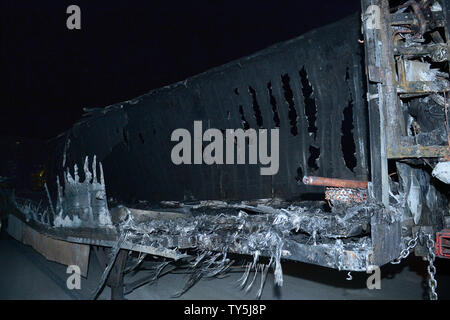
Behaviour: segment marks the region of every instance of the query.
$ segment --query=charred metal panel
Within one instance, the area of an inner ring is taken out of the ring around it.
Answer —
[[[372,246],[373,254],[371,264],[381,266],[395,259],[399,256],[401,248],[401,221],[396,217],[392,217],[386,212],[380,211],[374,214],[371,219],[371,224]]]
[[[317,192],[317,188],[301,185],[302,175],[312,175],[363,180],[368,180],[366,107],[363,85],[363,49],[358,40],[360,36],[360,18],[355,15],[341,21],[209,71],[176,84],[152,91],[135,99],[103,109],[90,110],[87,118],[75,125],[62,139],[66,139],[65,148],[64,167],[82,166],[85,156],[91,157],[95,154],[104,165],[105,177],[109,185],[109,195],[119,199],[176,200],[205,199],[254,199],[272,197],[288,199]],[[260,165],[174,165],[170,159],[171,150],[175,143],[170,141],[171,133],[179,127],[193,132],[193,120],[202,120],[203,129],[271,128],[280,127],[280,164],[278,174],[271,176],[260,176]]]

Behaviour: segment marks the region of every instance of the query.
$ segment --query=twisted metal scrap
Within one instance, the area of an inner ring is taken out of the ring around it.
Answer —
[[[292,231],[301,231],[310,235],[316,242],[323,238],[330,238],[339,239],[347,236],[356,229],[348,226],[357,225],[363,220],[369,220],[371,210],[376,210],[374,206],[366,203],[349,208],[344,212],[339,214],[329,214],[320,209],[311,209],[295,206],[291,206],[286,209],[274,209],[274,213],[262,214],[248,214],[242,211],[237,214],[224,214],[214,215],[202,214],[188,215],[172,219],[155,219],[138,222],[130,217],[124,230],[129,233],[128,241],[156,248],[182,247],[182,244],[197,249],[197,258],[190,264],[191,274],[183,288],[173,296],[179,297],[204,277],[212,277],[224,274],[234,262],[228,258],[227,252],[234,252],[253,256],[253,261],[247,267],[241,280],[241,288],[247,292],[257,283],[256,278],[260,275],[259,289],[257,296],[261,295],[269,268],[273,268],[275,281],[278,286],[283,286],[283,275],[281,260],[284,246],[287,240],[292,238]],[[260,256],[267,256],[271,261],[267,264],[260,263]],[[255,273],[250,277],[251,272]]]

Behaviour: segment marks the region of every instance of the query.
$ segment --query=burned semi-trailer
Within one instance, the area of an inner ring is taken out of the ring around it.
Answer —
[[[248,277],[250,270],[260,274],[258,296],[262,291],[267,273],[272,269],[279,286],[283,282],[281,261],[286,258],[341,270],[364,271],[405,258],[411,250],[433,263],[435,256],[449,257],[450,219],[448,196],[450,177],[450,148],[447,93],[449,89],[448,1],[396,1],[395,6],[386,0],[362,0],[361,13],[172,85],[151,91],[137,98],[103,108],[87,109],[84,117],[69,130],[52,141],[53,157],[46,167],[49,173],[44,195],[48,206],[38,206],[30,199],[11,198],[8,226],[11,235],[36,247],[53,260],[68,264],[76,260],[85,272],[90,247],[94,249],[106,269],[98,289],[105,283],[113,288],[113,297],[117,298],[179,267],[190,267],[192,275],[181,294],[201,278],[224,274],[235,263],[229,255],[239,254],[249,258],[241,281],[243,287],[254,284]],[[145,262],[145,254],[163,257],[154,267],[154,273],[134,283],[124,283],[123,273]],[[433,267],[429,268],[430,299],[437,298]],[[41,233],[47,241],[45,246],[30,241],[29,233]],[[61,257],[51,251],[62,247],[73,253],[73,258]]]

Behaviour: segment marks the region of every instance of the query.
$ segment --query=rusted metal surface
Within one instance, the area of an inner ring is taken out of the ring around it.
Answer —
[[[388,159],[414,158],[431,158],[448,157],[450,153],[450,148],[447,146],[431,146],[415,145],[410,146],[401,146],[396,150],[387,149]]]
[[[398,58],[397,61],[397,68],[399,80],[398,83],[398,92],[401,94],[405,93],[410,94],[418,94],[442,92],[446,92],[450,90],[450,82],[446,79],[437,77],[430,68],[430,64],[427,63],[411,61]],[[424,66],[428,69],[419,69],[419,66]],[[447,55],[445,55],[443,60],[447,60]]]
[[[302,182],[307,185],[320,186],[336,187],[345,188],[367,188],[369,182],[365,181],[361,181],[351,180],[332,178],[321,177],[311,176],[304,176]]]
[[[412,25],[417,25],[418,29],[416,33],[415,37],[419,37],[423,36],[423,35],[427,29],[428,26],[427,21],[424,14],[424,10],[429,9],[427,8],[431,5],[431,1],[423,1],[417,2],[414,0],[410,0],[408,1],[407,1],[403,4],[397,7],[397,9],[411,7],[416,18]]]
[[[350,204],[359,203],[367,201],[367,190],[363,189],[345,188],[341,188],[327,187],[325,191],[325,199],[334,202],[332,201],[342,202]]]

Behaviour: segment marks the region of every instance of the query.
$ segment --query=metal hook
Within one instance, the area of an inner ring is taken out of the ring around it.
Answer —
[[[352,280],[352,276],[350,270],[348,273],[348,278],[347,276],[346,280]]]

